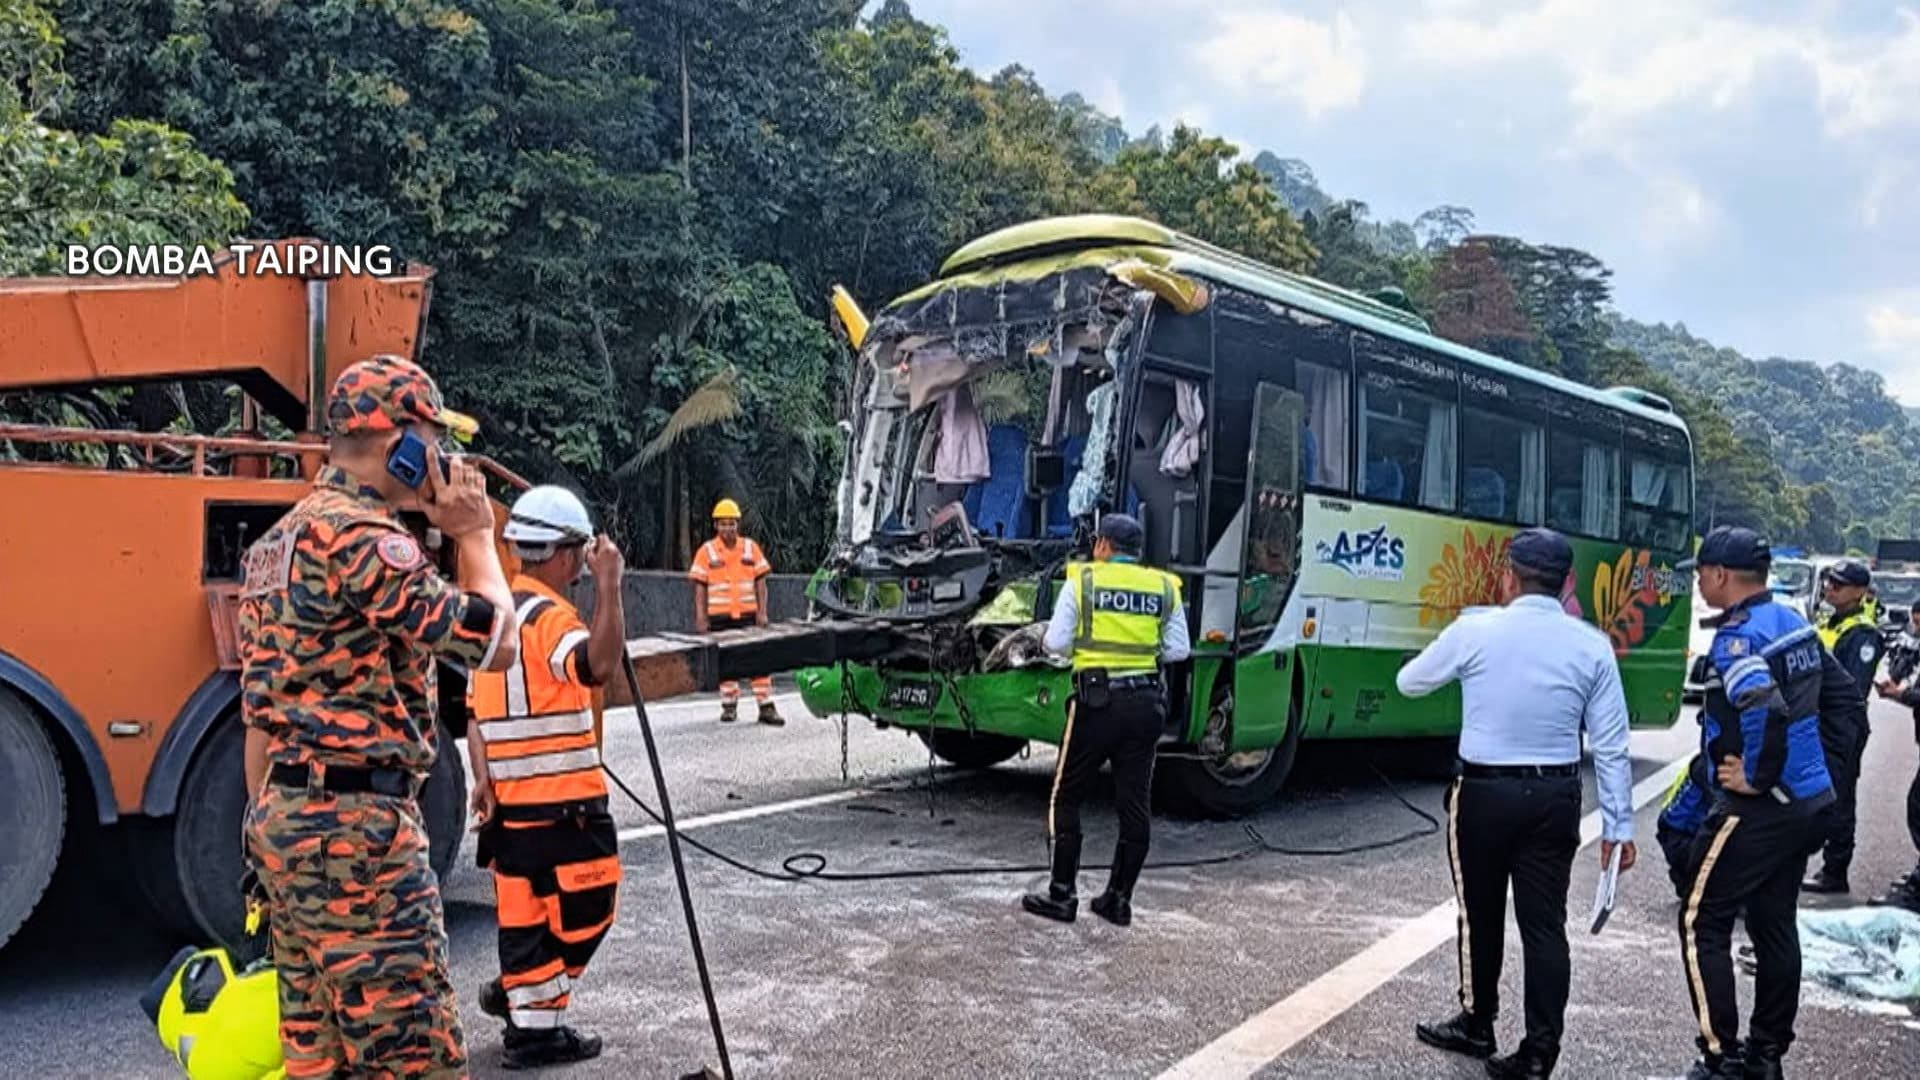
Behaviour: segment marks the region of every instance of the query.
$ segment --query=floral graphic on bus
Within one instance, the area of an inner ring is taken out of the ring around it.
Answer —
[[[1645,640],[1649,633],[1648,610],[1662,608],[1662,600],[1651,563],[1651,550],[1623,551],[1617,561],[1611,564],[1602,561],[1595,567],[1592,588],[1595,622],[1608,636],[1617,654],[1623,656],[1634,646]]]
[[[1444,545],[1441,559],[1428,568],[1428,581],[1420,588],[1421,626],[1443,626],[1468,607],[1494,605],[1500,602],[1500,582],[1511,537],[1488,534],[1482,541],[1470,527],[1463,529],[1458,547],[1451,543]],[[1577,619],[1585,616],[1577,595],[1577,571],[1568,575],[1558,599],[1564,611]]]
[[[1452,621],[1463,608],[1498,603],[1499,585],[1510,537],[1489,535],[1483,540],[1476,538],[1473,528],[1464,528],[1458,546],[1452,543],[1444,545],[1441,558],[1428,568],[1428,581],[1420,589],[1421,610],[1419,620],[1422,626],[1440,626]]]

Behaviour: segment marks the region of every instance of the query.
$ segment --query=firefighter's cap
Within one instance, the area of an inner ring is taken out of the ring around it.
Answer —
[[[377,355],[346,368],[337,379],[330,394],[327,415],[331,434],[392,430],[407,422],[423,422],[438,425],[464,442],[478,432],[478,422],[470,416],[446,408],[440,392],[432,377],[411,361],[395,355]]]

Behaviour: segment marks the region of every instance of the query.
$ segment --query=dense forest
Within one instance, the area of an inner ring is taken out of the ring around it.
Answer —
[[[944,32],[892,0],[863,20],[860,0],[321,0],[295,4],[186,0],[0,1],[0,273],[49,272],[65,243],[216,242],[235,236],[314,235],[345,243],[385,243],[438,270],[427,358],[457,404],[483,418],[486,449],[530,477],[573,484],[611,511],[614,527],[640,564],[682,565],[714,496],[735,495],[780,564],[814,560],[827,533],[849,357],[827,328],[825,297],[840,282],[870,307],[923,281],[953,248],[986,231],[1033,217],[1095,210],[1140,214],[1248,255],[1412,305],[1444,336],[1591,384],[1635,383],[1671,397],[1695,429],[1701,523],[1739,520],[1824,548],[1916,524],[1920,503],[1906,499],[1917,436],[1881,423],[1890,404],[1871,373],[1737,357],[1675,331],[1627,323],[1610,308],[1609,269],[1587,252],[1477,232],[1471,210],[1441,205],[1409,223],[1373,221],[1365,204],[1323,193],[1305,163],[1243,149],[1188,127],[1134,134],[1075,95],[1052,96],[1018,66],[985,77],[964,68]],[[215,430],[234,421],[232,399],[172,386],[0,401],[0,415]]]

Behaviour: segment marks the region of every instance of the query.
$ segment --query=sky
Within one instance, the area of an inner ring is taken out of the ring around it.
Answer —
[[[1237,142],[1249,159],[1263,149],[1309,162],[1327,193],[1368,203],[1376,220],[1409,219],[1440,203],[1470,206],[1481,230],[1586,249],[1613,267],[1616,307],[1640,321],[1684,323],[1694,334],[1749,354],[1849,363],[1880,372],[1903,403],[1920,406],[1920,0],[1743,0],[1407,0],[1346,3],[1285,0],[910,0],[917,17],[945,26],[967,65],[985,74],[1018,62],[1056,95],[1076,91],[1138,132],[1184,120]]]

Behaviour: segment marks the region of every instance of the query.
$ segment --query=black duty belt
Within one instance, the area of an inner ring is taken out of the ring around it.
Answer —
[[[498,820],[520,822],[555,822],[607,814],[609,810],[609,799],[604,797],[560,803],[550,803],[531,805],[499,805],[496,812]]]
[[[411,772],[398,769],[323,765],[320,770],[318,789],[333,794],[373,794],[410,799],[417,797],[420,783]],[[285,788],[306,790],[314,787],[312,770],[305,764],[274,763],[270,768],[269,777],[272,782]]]
[[[1460,774],[1465,777],[1479,779],[1558,778],[1573,778],[1579,775],[1578,763],[1551,765],[1485,765],[1462,761],[1460,765]]]
[[[1126,676],[1109,678],[1108,685],[1111,690],[1124,691],[1159,690],[1163,686],[1160,677],[1156,674],[1138,674]]]

